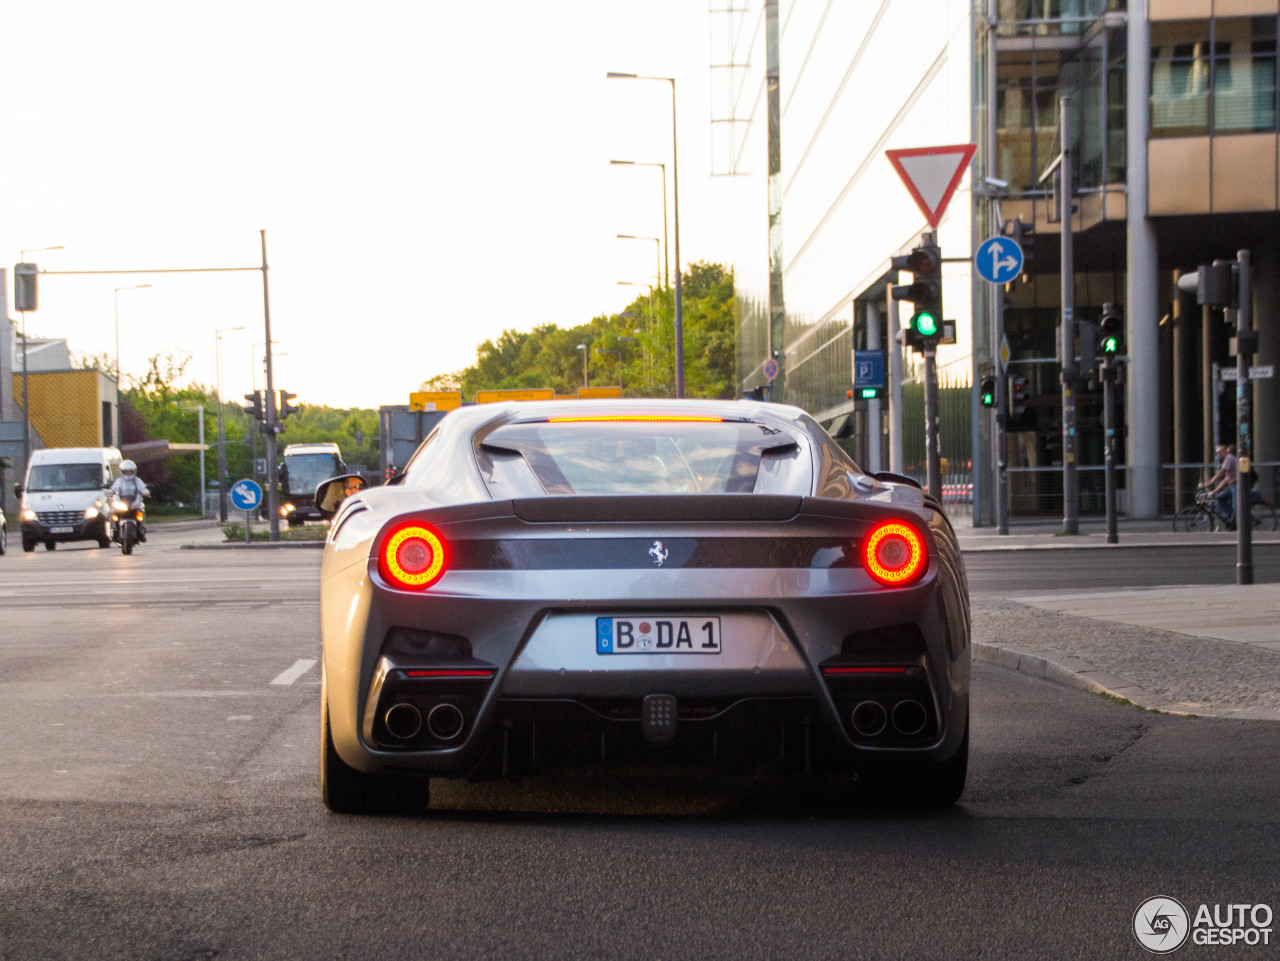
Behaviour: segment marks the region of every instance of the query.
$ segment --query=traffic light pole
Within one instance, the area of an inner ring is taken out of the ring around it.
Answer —
[[[940,474],[940,454],[936,349],[932,343],[927,343],[924,348],[925,406],[927,464],[927,492],[940,503],[942,502],[942,484]]]
[[[266,496],[269,525],[269,541],[280,541],[277,460],[276,408],[272,364],[272,341],[269,312],[268,271],[265,230],[261,230],[262,273],[264,296],[265,356],[266,390],[264,399],[265,427],[266,485]]]
[[[1101,372],[1104,397],[1104,435],[1106,538],[1106,542],[1112,544],[1118,543],[1116,500],[1115,452],[1116,442],[1115,417],[1115,393],[1117,377],[1116,361],[1111,356],[1104,356]]]
[[[993,312],[995,320],[996,367],[998,374],[996,381],[996,425],[993,446],[995,466],[995,514],[997,535],[1009,534],[1007,480],[1007,424],[1009,412],[1009,387],[1007,371],[1000,349],[1004,336],[1004,307],[1005,291],[1002,285],[992,283],[993,299]]]
[[[1060,330],[1060,340],[1063,419],[1063,533],[1069,535],[1079,534],[1076,434],[1076,382],[1078,374],[1075,362],[1074,276],[1073,251],[1073,177],[1070,144],[1070,97],[1061,97],[1060,102],[1061,160],[1059,170],[1061,187],[1059,191],[1061,235],[1061,288],[1062,320]]]
[[[1237,585],[1254,584],[1252,553],[1252,493],[1248,478],[1251,467],[1251,422],[1249,368],[1252,353],[1251,286],[1251,256],[1249,250],[1239,250],[1237,256],[1239,279],[1238,307],[1236,312],[1237,374],[1237,473],[1236,496],[1237,558]]]

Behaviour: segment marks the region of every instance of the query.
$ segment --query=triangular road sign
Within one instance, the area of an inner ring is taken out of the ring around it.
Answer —
[[[976,144],[957,145],[891,150],[886,151],[887,156],[930,225],[936,229],[976,149]]]

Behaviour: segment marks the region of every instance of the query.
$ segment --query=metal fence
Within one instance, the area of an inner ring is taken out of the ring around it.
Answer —
[[[972,502],[972,459],[971,414],[972,390],[967,372],[954,372],[939,370],[938,412],[943,501],[947,504],[964,505]],[[924,484],[927,474],[927,457],[924,427],[924,384],[919,380],[903,384],[903,472]]]
[[[1062,466],[1008,468],[1007,472],[1009,496],[1009,515],[1011,519],[1030,519],[1063,516]],[[1171,516],[1183,507],[1193,503],[1196,489],[1216,471],[1216,465],[1200,463],[1161,464],[1160,510],[1162,516]],[[1081,516],[1105,516],[1105,469],[1102,465],[1090,466],[1081,465],[1077,469]],[[1255,488],[1270,504],[1277,504],[1277,482],[1280,478],[1280,461],[1255,462],[1252,467],[1259,473]],[[1125,466],[1117,466],[1117,514],[1127,515],[1127,487]]]

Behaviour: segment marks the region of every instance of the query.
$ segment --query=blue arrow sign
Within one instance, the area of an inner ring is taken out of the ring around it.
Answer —
[[[256,508],[262,501],[262,487],[251,479],[243,479],[238,481],[231,487],[230,494],[233,506],[239,510],[250,511]]]
[[[1023,252],[1018,243],[1009,237],[997,236],[984,241],[979,247],[974,258],[975,267],[982,278],[993,284],[1006,284],[1012,281],[1021,273],[1024,261]]]
[[[886,354],[885,350],[854,350],[854,371],[853,384],[855,388],[872,388],[883,389],[887,386],[885,380]]]

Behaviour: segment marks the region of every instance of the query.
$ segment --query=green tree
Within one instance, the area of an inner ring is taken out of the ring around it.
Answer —
[[[665,397],[674,396],[674,295],[672,289],[660,289],[640,295],[620,313],[594,317],[590,322],[567,329],[545,324],[528,331],[506,330],[497,338],[478,345],[475,364],[461,371],[438,375],[420,385],[421,390],[461,390],[464,399],[473,399],[478,390],[552,387],[560,395],[574,394],[583,383],[583,357],[579,345],[585,344],[591,386],[617,385],[621,373],[625,397]],[[731,399],[735,391],[733,275],[721,265],[699,262],[689,266],[682,278],[686,396]]]

